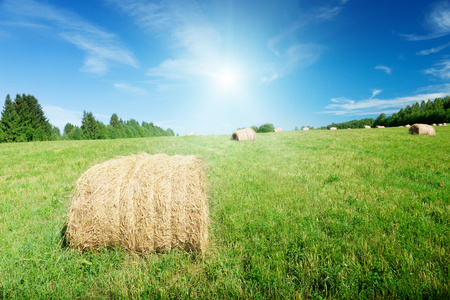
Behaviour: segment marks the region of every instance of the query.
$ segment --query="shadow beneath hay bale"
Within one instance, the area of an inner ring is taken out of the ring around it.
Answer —
[[[69,248],[69,244],[67,238],[66,231],[67,233],[67,222],[65,222],[61,228],[60,233],[59,231],[59,236],[58,245],[61,247],[59,248],[65,249]]]

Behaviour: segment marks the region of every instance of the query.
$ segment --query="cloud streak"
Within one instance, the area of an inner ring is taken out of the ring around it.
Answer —
[[[2,4],[3,9],[16,18],[15,22],[9,23],[13,26],[26,26],[35,30],[44,30],[51,32],[65,41],[72,44],[84,52],[86,56],[81,70],[90,73],[98,75],[104,75],[108,70],[111,63],[119,63],[131,66],[136,68],[137,63],[132,53],[124,47],[117,36],[101,29],[83,20],[77,15],[71,12],[32,0],[7,0]]]
[[[380,65],[379,65],[374,68],[380,70],[381,70],[385,72],[387,74],[391,74],[392,72],[392,68],[386,66]]]
[[[383,113],[390,114],[398,111],[398,110],[407,106],[423,100],[446,97],[450,91],[450,86],[448,85],[438,87],[444,90],[438,92],[419,94],[403,97],[399,97],[388,99],[373,99],[373,98],[358,100],[359,101],[345,98],[335,98],[331,99],[331,103],[325,107],[326,111],[320,112],[325,114],[354,116],[361,115],[373,115]]]
[[[260,81],[266,83],[282,77],[297,68],[306,67],[315,63],[321,55],[325,47],[312,43],[294,43],[290,42],[285,46],[286,41],[292,40],[300,29],[312,24],[333,20],[343,9],[348,0],[341,0],[339,1],[332,1],[328,4],[316,7],[305,13],[301,13],[292,24],[277,35],[269,39],[267,46],[272,53],[277,56],[280,61],[276,66],[275,74],[280,75],[272,80],[266,80],[274,76],[262,76]]]
[[[134,0],[127,1],[109,0],[107,2],[113,5],[123,13],[131,18],[136,25],[148,33],[167,40],[169,43],[172,57],[167,58],[158,65],[149,69],[146,75],[153,78],[153,82],[159,84],[162,88],[175,85],[166,83],[175,81],[179,83],[192,82],[196,79],[207,79],[213,76],[215,72],[222,67],[223,63],[226,59],[220,51],[221,41],[221,35],[207,20],[197,2],[183,2],[183,5],[177,5],[176,1],[160,2],[151,3]]]
[[[441,1],[434,4],[431,10],[427,15],[425,19],[425,24],[429,31],[429,33],[423,35],[413,34],[404,34],[402,35],[406,40],[413,41],[427,40],[442,37],[450,34],[450,3],[447,1]]]
[[[147,91],[144,89],[138,87],[132,86],[128,84],[124,83],[117,83],[113,84],[114,87],[115,88],[120,91],[131,94],[142,96],[147,94]]]
[[[444,60],[439,63],[435,64],[434,67],[424,70],[425,75],[426,74],[429,74],[440,78],[445,80],[450,79],[450,60],[448,59],[446,60]]]
[[[417,52],[417,55],[428,55],[440,52],[441,51],[449,46],[450,46],[450,43],[447,43],[447,44],[437,47],[424,50]]]

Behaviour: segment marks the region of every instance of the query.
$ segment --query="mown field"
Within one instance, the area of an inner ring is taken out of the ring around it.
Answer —
[[[450,298],[450,127],[438,127],[436,137],[408,135],[406,128],[271,133],[257,135],[256,142],[233,142],[229,135],[89,141],[70,141],[0,144],[0,298],[45,299],[134,298],[192,298],[219,299],[238,298],[319,299],[323,298],[446,299]],[[140,256],[117,249],[78,253],[64,247],[61,243],[61,233],[76,180],[90,167],[119,155],[137,154],[143,152],[201,156],[207,165],[210,213],[210,247],[204,255],[174,251],[169,253]]]

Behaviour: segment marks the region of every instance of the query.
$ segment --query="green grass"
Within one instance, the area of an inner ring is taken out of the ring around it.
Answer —
[[[0,298],[46,299],[101,298],[241,298],[245,299],[274,298],[328,298],[441,299],[450,297],[450,228],[450,127],[438,127],[436,137],[408,135],[406,128],[296,132],[258,134],[256,142],[235,142],[230,140],[230,135],[89,141],[70,141],[6,144],[0,144]],[[210,247],[205,255],[173,251],[169,253],[144,256],[127,253],[119,249],[80,253],[61,247],[61,233],[76,181],[89,167],[117,156],[141,152],[200,155],[207,164],[210,212]]]

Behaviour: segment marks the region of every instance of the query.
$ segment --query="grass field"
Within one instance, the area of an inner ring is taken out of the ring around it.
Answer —
[[[436,137],[409,135],[406,128],[295,132],[258,134],[256,142],[233,142],[229,135],[89,141],[71,141],[0,144],[0,298],[46,299],[101,298],[241,298],[245,299],[274,298],[352,298],[363,299],[372,298],[445,299],[450,297],[450,127],[438,127]],[[205,255],[173,251],[169,253],[141,256],[124,252],[119,249],[79,253],[63,247],[60,242],[72,191],[78,178],[90,167],[117,156],[143,152],[201,156],[207,164],[210,212],[210,246]]]

